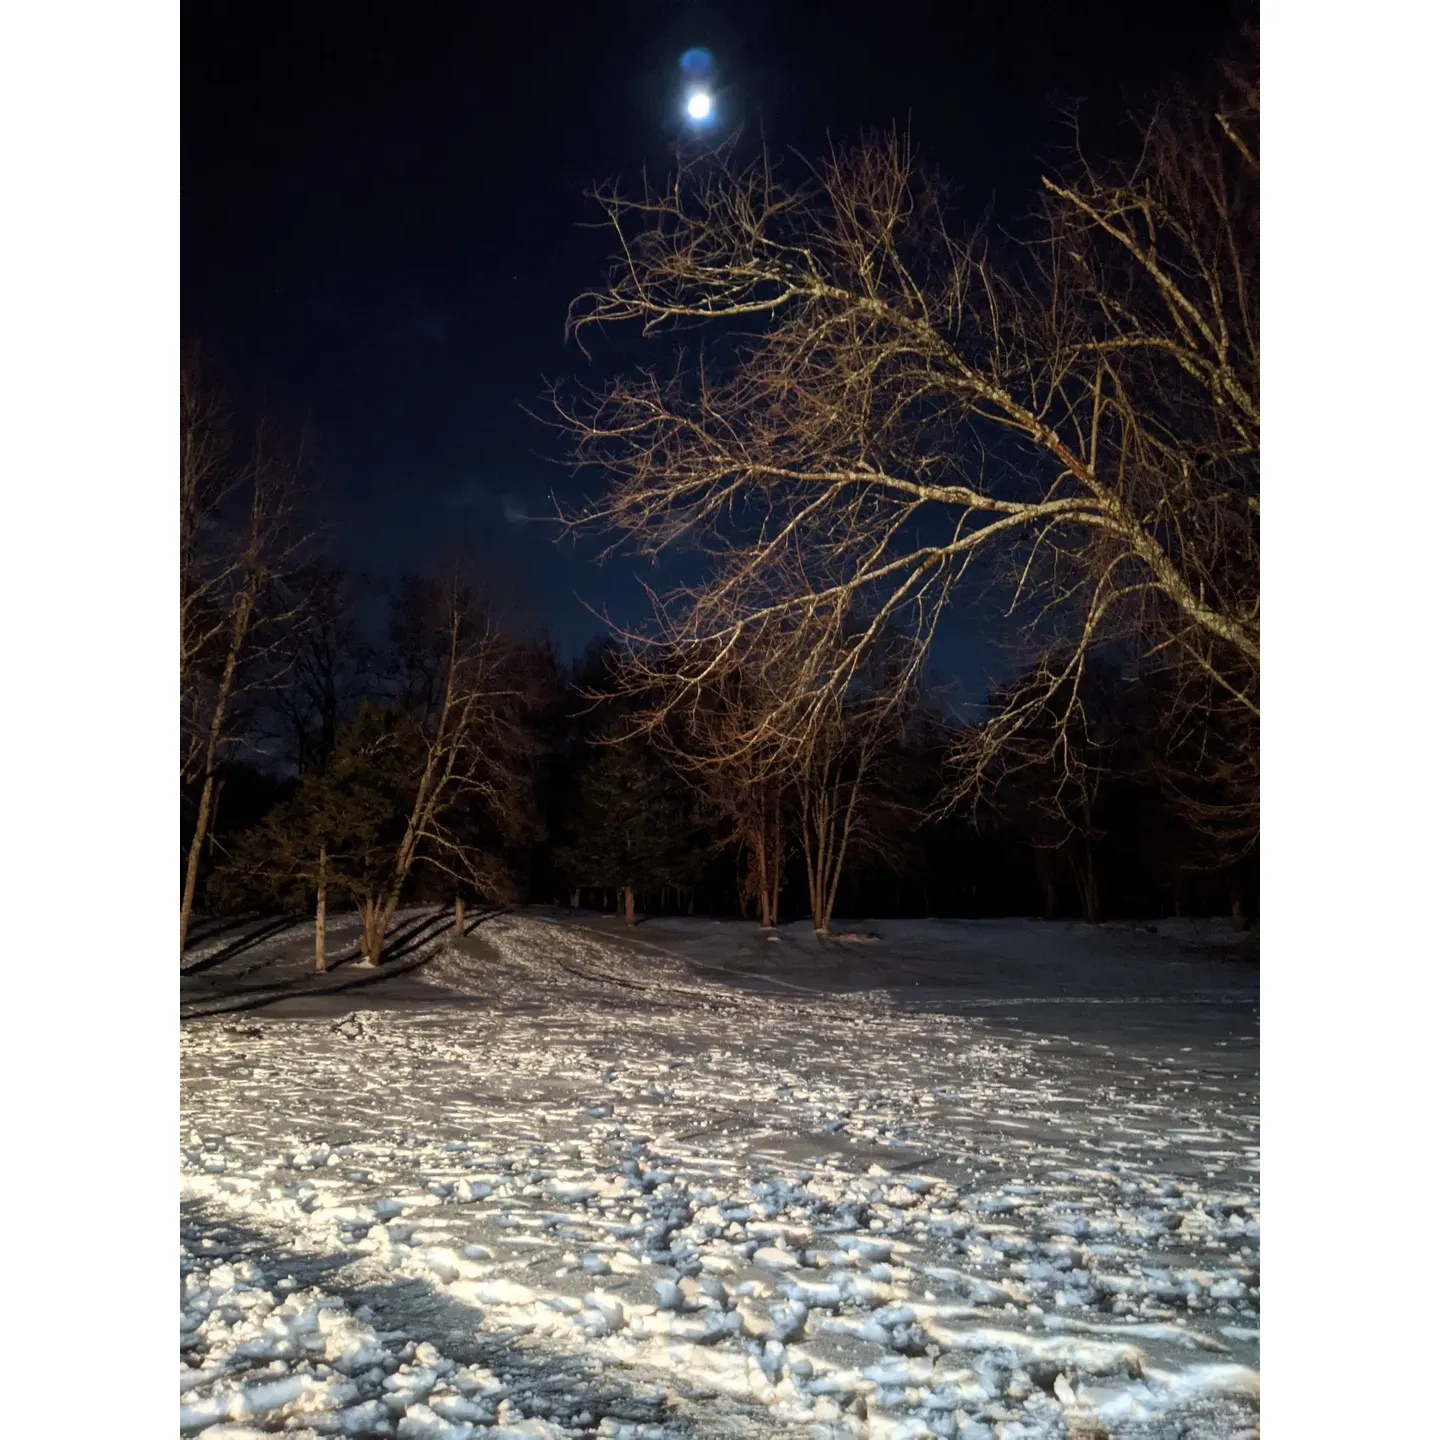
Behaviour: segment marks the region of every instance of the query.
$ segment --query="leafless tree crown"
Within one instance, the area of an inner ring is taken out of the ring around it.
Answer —
[[[1121,172],[1076,161],[1067,174],[1043,180],[1038,230],[1023,246],[958,237],[947,223],[942,194],[899,135],[872,137],[787,181],[767,153],[748,165],[722,153],[631,199],[612,187],[598,196],[617,243],[606,285],[576,300],[570,324],[582,342],[599,327],[631,322],[648,334],[710,326],[717,342],[683,354],[673,373],[633,372],[587,395],[554,397],[577,464],[604,470],[605,492],[571,520],[599,526],[646,556],[692,546],[706,557],[704,579],[654,594],[657,625],[631,647],[649,672],[670,674],[674,704],[788,643],[797,649],[770,711],[735,743],[820,727],[883,633],[910,639],[897,685],[913,684],[938,619],[967,569],[984,556],[1029,647],[1026,676],[956,753],[958,789],[973,792],[1019,753],[1010,742],[1050,716],[1053,760],[1083,714],[1086,660],[1110,646],[1161,673],[1172,768],[1221,784],[1241,830],[1249,823],[1259,702],[1259,570],[1258,91],[1239,82],[1219,113],[1177,102],[1162,109],[1144,131],[1137,161]]]
[[[277,448],[262,424],[245,445],[239,443],[215,385],[193,358],[182,369],[180,403],[180,611],[181,785],[199,786],[181,903],[181,949],[193,906],[201,852],[214,813],[220,764],[241,736],[247,712],[261,687],[273,679],[272,661],[298,615],[301,603],[290,584],[303,556],[308,538],[298,523],[300,456]]]

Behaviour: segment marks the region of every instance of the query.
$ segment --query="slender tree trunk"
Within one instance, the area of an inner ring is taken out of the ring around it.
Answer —
[[[812,916],[813,927],[818,932],[821,928],[818,878],[816,872],[813,835],[805,834],[803,838],[803,844],[806,872],[807,889]]]
[[[209,857],[213,863],[215,851],[215,833],[218,822],[219,802],[223,798],[224,782],[224,774],[217,774],[213,796],[210,808],[207,842]]]
[[[237,605],[225,664],[217,691],[207,739],[201,800],[197,812],[196,825],[187,858],[186,877],[182,895],[180,923],[180,949],[183,954],[196,891],[199,864],[206,838],[215,795],[217,761],[224,730],[225,716],[241,653],[244,646],[255,601],[248,579]]]
[[[814,930],[819,934],[825,930],[822,914],[824,826],[816,812],[820,799],[813,793],[814,787],[806,776],[802,778],[800,789],[800,815],[801,841],[806,870],[806,880]]]
[[[325,973],[327,966],[326,944],[327,858],[326,847],[322,845],[320,852],[316,898],[315,929],[315,970],[320,973]]]
[[[832,822],[830,848],[832,852],[827,888],[823,896],[824,909],[823,914],[824,931],[828,933],[837,901],[849,840],[852,834],[856,809],[865,774],[864,761],[852,782],[837,843]],[[899,897],[897,889],[897,910]]]
[[[761,928],[769,928],[768,898],[768,888],[766,866],[766,853],[763,821],[757,823],[753,845],[753,860],[756,904]]]
[[[368,896],[361,901],[360,907],[361,925],[361,965],[369,964],[371,952],[371,936],[374,924],[375,908],[375,901]]]
[[[455,902],[455,935],[462,938],[465,933],[465,904],[463,898],[457,895]]]
[[[807,876],[813,929],[818,934],[828,934],[829,922],[826,899],[831,871],[833,835],[823,817],[819,823],[812,824],[807,851]]]
[[[376,968],[381,964],[384,941],[397,905],[391,896],[380,898],[367,898],[362,905],[362,948],[364,957],[361,963],[366,968]]]
[[[457,747],[462,739],[468,703],[455,698],[456,666],[452,636],[452,653],[445,679],[445,693],[434,736],[428,740],[426,762],[419,778],[413,803],[386,887],[378,903],[374,903],[365,930],[366,967],[379,967],[384,938],[393,919],[418,850],[419,840],[442,803],[456,763]]]
[[[742,896],[742,916],[748,911],[748,900],[752,892],[758,906],[761,928],[772,928],[774,922],[772,900],[771,866],[769,822],[762,807],[758,817],[752,821],[747,842],[750,860],[750,870],[746,877],[745,892]]]
[[[761,845],[762,861],[760,881],[761,885],[761,911],[763,928],[774,928],[778,923],[778,882],[775,872],[775,854],[772,848],[773,835],[768,824],[763,824],[761,832]]]
[[[626,924],[631,926],[635,925],[635,911],[634,894],[632,889],[628,884],[624,889],[624,909]]]
[[[770,927],[778,927],[778,901],[781,888],[784,852],[784,844],[781,811],[781,798],[777,790],[774,803],[773,816],[773,830],[768,838],[773,840],[773,848],[770,859],[770,874],[769,901]]]
[[[830,912],[833,906],[833,883],[836,878],[836,816],[834,782],[830,768],[827,764],[823,782],[820,815],[822,822],[817,850],[817,892],[812,907],[813,924],[817,932],[828,935],[830,927]]]

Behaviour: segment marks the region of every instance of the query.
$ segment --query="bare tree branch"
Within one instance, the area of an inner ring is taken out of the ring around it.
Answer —
[[[245,698],[263,678],[264,659],[273,652],[299,611],[284,583],[298,564],[307,539],[296,526],[300,459],[274,449],[262,424],[247,450],[238,449],[218,395],[193,359],[181,371],[181,497],[180,614],[181,783],[200,786],[182,893],[180,930],[182,952],[194,902],[200,859],[213,816],[221,762],[241,736]]]
[[[683,354],[669,379],[644,371],[576,396],[552,396],[576,463],[605,473],[605,493],[567,519],[651,558],[684,547],[703,557],[704,578],[654,593],[655,626],[626,638],[643,671],[671,676],[666,713],[700,698],[784,634],[829,637],[796,665],[799,683],[771,689],[776,709],[726,741],[733,757],[768,736],[821,732],[881,634],[902,631],[912,642],[896,686],[912,686],[953,589],[978,558],[1011,586],[1011,614],[1026,627],[1032,679],[956,753],[957,794],[979,794],[997,752],[1048,715],[1054,753],[1064,758],[1065,725],[1081,711],[1088,657],[1119,652],[1175,675],[1166,726],[1176,734],[1206,726],[1214,744],[1240,746],[1208,780],[1253,770],[1259,689],[1257,93],[1226,104],[1223,124],[1209,111],[1176,102],[1157,113],[1130,170],[1103,174],[1079,157],[1069,175],[1044,181],[1039,234],[1019,262],[993,263],[980,240],[957,238],[947,226],[939,191],[897,134],[832,153],[796,184],[783,183],[767,153],[746,166],[722,155],[632,199],[611,188],[597,195],[618,247],[606,284],[573,303],[571,332],[628,321],[649,335],[706,324],[716,331],[712,351]]]

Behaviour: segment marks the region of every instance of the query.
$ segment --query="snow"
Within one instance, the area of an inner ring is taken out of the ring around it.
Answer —
[[[224,1005],[274,993],[307,937],[283,928],[209,966],[205,1002],[182,1028],[181,1432],[213,1439],[267,1433],[403,1437],[740,1436],[933,1437],[1190,1436],[1194,1440],[1258,1434],[1259,1199],[1255,973],[1217,926],[1178,934],[1026,922],[876,922],[850,942],[706,921],[653,921],[630,933],[600,917],[530,910],[490,917],[462,940],[412,914],[424,964],[350,994],[310,995],[226,1015]]]

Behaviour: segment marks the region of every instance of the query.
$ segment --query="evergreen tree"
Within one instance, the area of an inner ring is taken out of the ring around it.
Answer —
[[[416,763],[418,743],[404,717],[367,701],[339,734],[327,769],[305,773],[289,798],[238,839],[228,863],[217,872],[213,887],[219,899],[233,903],[241,897],[266,903],[295,904],[302,892],[315,895],[317,970],[326,969],[325,934],[327,900],[336,889],[363,911],[374,904],[389,874],[404,815],[403,805],[410,773]]]
[[[556,859],[573,884],[615,890],[622,896],[627,922],[633,924],[635,891],[672,886],[682,890],[694,884],[710,848],[692,792],[667,768],[653,750],[637,740],[601,746],[579,775],[575,800]]]

